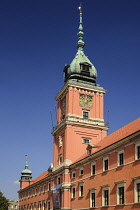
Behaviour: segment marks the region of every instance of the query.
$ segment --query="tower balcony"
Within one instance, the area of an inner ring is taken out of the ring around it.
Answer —
[[[53,128],[52,133],[54,136],[56,132],[66,125],[72,125],[82,127],[86,127],[96,129],[102,130],[106,130],[106,132],[109,128],[110,127],[106,126],[105,125],[104,119],[98,118],[91,118],[85,119],[82,117],[77,115],[71,114],[67,114],[64,119]]]

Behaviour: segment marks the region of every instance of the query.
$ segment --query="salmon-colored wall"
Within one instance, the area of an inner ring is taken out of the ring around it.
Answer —
[[[69,125],[67,125],[59,131],[57,133],[54,137],[54,162],[53,160],[54,167],[58,165],[58,157],[61,153],[62,155],[63,162],[66,158],[74,162],[78,159],[85,153],[87,152],[86,148],[88,144],[83,144],[82,140],[84,140],[81,138],[89,138],[91,143],[95,145],[102,139],[106,136],[106,131],[104,130],[91,128],[81,127],[80,123],[79,126]],[[58,124],[62,121],[62,115],[61,111],[62,103],[63,98],[66,97],[66,105],[65,116],[70,115],[70,114],[82,118],[82,115],[83,109],[89,110],[90,111],[89,115],[89,119],[97,118],[102,120],[103,123],[104,111],[104,94],[99,92],[98,89],[96,92],[90,91],[87,92],[79,91],[79,89],[75,87],[68,87],[66,94],[59,98],[61,98],[58,102],[57,118]],[[84,94],[87,95],[92,96],[92,106],[91,108],[81,107],[80,104],[80,94]],[[61,148],[59,148],[59,142],[58,140],[59,136],[63,136],[63,144]]]
[[[124,152],[125,164],[121,166],[118,166],[117,158],[118,154],[117,150],[113,152],[113,151],[108,154],[109,162],[109,170],[104,172],[103,171],[103,158],[104,156],[97,159],[96,162],[96,175],[92,176],[90,175],[91,171],[91,165],[92,161],[88,163],[83,166],[82,165],[76,168],[75,167],[76,177],[71,180],[75,185],[76,187],[76,197],[75,199],[71,199],[71,203],[72,209],[76,209],[85,208],[89,207],[90,196],[90,192],[89,189],[95,188],[96,190],[96,205],[97,207],[102,206],[102,186],[107,185],[109,186],[109,205],[113,205],[116,207],[104,207],[104,209],[121,209],[120,205],[116,206],[116,191],[117,187],[115,183],[122,181],[123,181],[127,182],[124,184],[125,188],[125,203],[131,204],[125,207],[123,204],[123,209],[127,210],[132,209],[138,209],[140,208],[140,204],[133,204],[133,205],[130,203],[134,203],[134,182],[133,178],[135,177],[139,177],[139,172],[140,160],[136,161],[135,160],[134,156],[135,150],[134,144],[130,144],[132,145],[129,145],[124,148]],[[80,198],[79,197],[79,182],[80,182],[83,181],[84,189],[84,197]],[[80,167],[84,167],[84,173],[81,177],[79,174]]]
[[[68,114],[72,114],[83,117],[82,116],[82,111],[84,108],[89,110],[90,112],[90,118],[98,118],[103,119],[104,117],[104,94],[102,93],[97,92],[93,93],[87,93],[79,92],[78,89],[74,88],[69,88],[66,94],[66,115]],[[92,106],[91,108],[81,107],[79,102],[80,96],[80,94],[84,94],[87,95],[92,96]],[[59,123],[62,121],[61,112],[62,102],[61,102],[64,97],[64,95],[62,99],[58,101],[57,119],[58,124]]]

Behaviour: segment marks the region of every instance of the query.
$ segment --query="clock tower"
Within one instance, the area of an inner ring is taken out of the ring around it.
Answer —
[[[86,149],[89,144],[94,146],[106,136],[108,128],[104,124],[104,95],[106,90],[96,83],[97,74],[97,70],[88,58],[84,53],[84,48],[85,44],[83,39],[84,33],[83,34],[82,17],[82,12],[80,7],[80,20],[78,32],[77,52],[71,64],[64,67],[64,86],[60,91],[55,98],[57,102],[57,124],[52,133],[54,137],[54,146],[53,169],[54,171],[63,165],[69,165],[76,161],[86,153]]]

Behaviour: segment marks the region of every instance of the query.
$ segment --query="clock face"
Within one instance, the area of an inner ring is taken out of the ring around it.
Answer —
[[[88,108],[92,108],[92,96],[84,95],[85,94],[80,94],[80,106]]]

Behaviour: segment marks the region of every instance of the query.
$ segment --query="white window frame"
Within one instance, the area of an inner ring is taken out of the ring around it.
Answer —
[[[103,157],[103,171],[109,171],[107,170],[109,170],[109,157],[107,156],[105,157]],[[108,160],[108,169],[106,170],[105,169],[105,161]]]
[[[43,191],[45,194],[47,187],[46,182],[43,186]]]
[[[136,143],[135,144],[135,160],[140,160],[140,158],[138,158],[138,154],[137,149],[140,145],[140,142]]]
[[[51,189],[51,184],[52,183],[48,182],[48,191],[52,190]]]
[[[88,110],[84,110],[83,108],[82,113],[82,117],[85,121],[86,120],[90,118],[90,111]],[[84,118],[84,112],[88,113],[88,118]]]
[[[42,203],[42,209],[45,210],[46,208],[46,202],[44,200]]]
[[[71,177],[73,180],[76,176],[76,171],[72,171]],[[75,174],[75,175],[74,176],[74,174]]]
[[[36,210],[36,202],[34,202],[34,206],[33,209]]]
[[[42,192],[42,185],[40,185],[39,190],[39,194],[43,193]]]
[[[84,144],[88,144],[92,141],[91,140],[90,138],[82,137],[82,143]],[[87,140],[88,140],[88,142],[83,142]]]
[[[62,164],[63,160],[62,162],[62,155],[61,153],[58,157],[58,163],[59,165]]]
[[[59,185],[61,182],[61,177],[59,175],[57,178],[57,184]]]
[[[74,184],[71,188],[71,198],[74,199],[76,198],[76,186]],[[73,191],[75,188],[75,195],[74,197]]]
[[[96,188],[92,188],[91,190],[90,188],[90,208],[96,208],[96,192]],[[95,205],[95,206],[92,206],[93,202],[92,201],[92,193],[95,193],[95,203],[94,201]]]
[[[47,210],[50,210],[51,209],[50,205],[50,200],[48,200],[47,203]],[[49,206],[50,208],[48,208]]]
[[[84,197],[84,183],[82,182],[80,183],[79,184],[79,197]],[[81,186],[83,189],[83,193],[82,195]]]
[[[140,184],[140,176],[138,177],[133,178],[134,182],[134,203],[139,203],[140,203],[140,202],[138,202],[138,195],[137,188],[137,184]]]
[[[92,162],[94,163],[91,163],[91,176],[97,175],[96,174],[96,162]],[[93,170],[92,169],[94,165],[95,167],[95,173],[93,175]]]
[[[118,161],[118,166],[123,166],[124,164],[124,150],[120,150],[119,152],[118,150],[118,155],[117,159]],[[120,154],[123,154],[123,164],[120,164]]]
[[[36,186],[35,191],[35,196],[37,196],[38,192],[38,188]]]
[[[84,175],[84,167],[81,167],[79,170],[79,176],[80,176]],[[80,172],[82,172],[83,170],[83,173]]]
[[[109,206],[110,200],[110,189],[109,185],[104,185],[106,186],[101,186],[102,188],[102,206]],[[105,200],[104,193],[107,189],[108,193],[108,205],[105,205]]]
[[[116,189],[117,201],[117,205],[123,205],[125,204],[125,200],[126,198],[125,193],[126,195],[125,190],[125,185],[126,181],[122,181],[115,183],[116,185]],[[120,201],[119,193],[119,189],[120,187],[124,187],[124,199],[124,203],[121,204]]]

